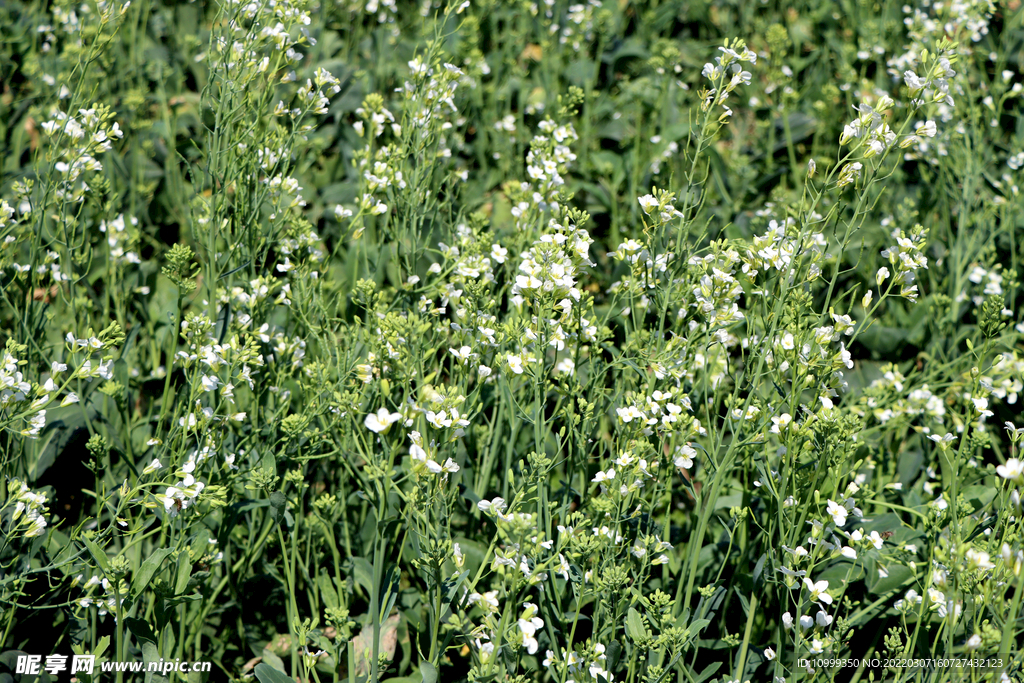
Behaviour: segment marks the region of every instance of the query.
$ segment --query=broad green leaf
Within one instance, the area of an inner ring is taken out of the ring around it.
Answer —
[[[262,683],[295,683],[294,680],[281,671],[261,661],[254,669],[255,677]]]
[[[643,622],[642,618],[638,611],[634,608],[630,606],[628,613],[626,624],[627,633],[634,642],[638,642],[646,638],[648,634]]]
[[[132,593],[137,597],[146,589],[156,571],[160,569],[167,557],[174,551],[168,548],[162,548],[157,550],[144,561],[134,577],[131,586]]]

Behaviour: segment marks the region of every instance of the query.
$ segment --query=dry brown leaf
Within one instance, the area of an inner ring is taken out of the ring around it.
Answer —
[[[535,62],[539,62],[542,60],[543,50],[541,45],[531,43],[526,45],[520,56],[521,61],[529,59]]]
[[[353,640],[353,649],[356,660],[356,676],[368,675],[371,669],[373,629],[371,625],[366,625]],[[380,627],[380,639],[379,652],[385,655],[389,660],[393,660],[397,646],[397,633],[400,617],[396,614],[386,620]]]

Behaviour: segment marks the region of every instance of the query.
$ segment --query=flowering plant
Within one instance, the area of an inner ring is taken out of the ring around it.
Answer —
[[[63,2],[0,6],[0,63],[13,73],[0,100],[6,174],[0,184],[0,553],[0,640],[31,652],[40,637],[117,661],[211,660],[220,680],[621,681],[845,681],[849,672],[822,662],[861,661],[853,679],[916,680],[911,670],[865,671],[871,661],[985,661],[976,677],[1019,678],[1024,551],[1020,514],[1024,319],[1020,314],[1021,168],[1019,28],[984,1],[855,8],[853,21],[827,2],[799,9],[658,4],[251,0],[185,6]]]

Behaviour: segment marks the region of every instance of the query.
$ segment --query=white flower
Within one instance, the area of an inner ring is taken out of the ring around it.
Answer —
[[[1024,483],[1024,462],[1016,458],[1009,458],[1004,465],[997,465],[996,470],[998,475],[1005,479],[1012,480],[1020,483]]]
[[[676,448],[677,454],[673,463],[676,468],[681,469],[690,469],[693,465],[693,459],[697,454],[696,450],[692,448],[689,444],[684,444]]]
[[[971,400],[976,410],[981,418],[991,417],[994,413],[988,409],[988,398],[980,397],[982,398],[972,398]]]
[[[425,463],[428,470],[435,474],[445,474],[458,472],[460,467],[449,457],[443,465],[437,463],[431,460],[427,460]]]
[[[516,374],[523,374],[523,361],[520,356],[509,354],[507,357],[507,362],[510,370]]]
[[[832,597],[826,592],[828,588],[828,581],[822,580],[816,583],[812,582],[810,578],[804,578],[803,582],[810,594],[811,601],[817,602],[819,601],[826,604],[832,604]]]
[[[506,507],[506,501],[500,497],[496,497],[490,501],[482,500],[478,502],[477,506],[482,512],[487,513],[493,510],[500,515]]]
[[[770,431],[773,433],[778,434],[782,430],[789,426],[792,422],[792,416],[788,413],[784,413],[780,416],[771,418],[773,425]]]
[[[638,198],[638,201],[645,213],[649,215],[658,209],[659,203],[652,195],[648,194]]]
[[[764,650],[763,653],[766,660],[770,661],[775,659],[776,654],[774,650],[769,647]]]
[[[828,500],[827,509],[828,513],[832,518],[834,524],[838,527],[841,527],[846,524],[848,511],[844,506],[830,499]]]
[[[187,508],[191,501],[181,490],[175,487],[167,487],[162,497],[166,513],[171,517],[176,517],[179,512]]]
[[[466,363],[472,355],[472,351],[471,347],[463,345],[459,349],[451,348],[449,350],[462,364]]]
[[[391,424],[397,421],[402,417],[400,413],[389,413],[387,409],[382,407],[376,414],[371,413],[366,416],[364,423],[367,428],[376,433],[385,433],[389,428]]]
[[[995,564],[991,562],[989,553],[976,550],[972,548],[966,552],[965,557],[969,569],[976,569],[982,571],[987,571],[995,568]]]
[[[531,603],[525,603],[523,607],[526,607],[523,617],[518,620],[518,625],[523,637],[523,645],[531,655],[537,652],[539,645],[535,637],[537,629],[544,627],[544,621],[538,617],[532,616],[537,610],[536,606]]]

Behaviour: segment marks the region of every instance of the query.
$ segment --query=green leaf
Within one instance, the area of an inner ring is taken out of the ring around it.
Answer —
[[[420,663],[419,669],[422,676],[422,683],[437,683],[438,677],[438,672],[432,663],[424,661]]]
[[[270,495],[270,507],[271,505],[270,515],[271,519],[276,522],[280,519],[287,503],[287,497],[280,491],[276,491]]]
[[[110,637],[105,635],[98,640],[97,646],[89,653],[99,659],[106,650],[109,645]]]
[[[178,558],[177,575],[175,585],[175,595],[181,595],[185,590],[188,584],[191,573],[191,569],[192,565],[187,551],[181,551]]]
[[[79,405],[72,405],[47,410],[47,423],[37,443],[35,452],[37,456],[32,467],[32,478],[37,480],[53,465],[55,461],[63,452],[77,432],[85,428],[87,422],[97,421],[98,414],[91,400],[84,409]]]
[[[723,665],[721,661],[709,664],[694,681],[694,683],[702,683],[707,680]]]
[[[626,625],[627,634],[635,643],[647,637],[647,630],[644,625],[642,617],[634,607],[629,607]]]
[[[163,548],[156,551],[145,560],[138,571],[136,572],[131,585],[132,592],[137,598],[146,589],[156,571],[160,568],[164,561],[173,551],[173,549]]]
[[[318,577],[318,586],[325,604],[328,608],[335,609],[339,607],[339,599],[331,578],[328,574],[326,570],[322,570]]]
[[[165,683],[169,679],[160,673],[153,671],[149,671],[149,664],[159,662],[161,658],[156,643],[151,641],[145,641],[142,645],[143,662],[146,666],[146,674],[144,679],[145,683]]]
[[[366,558],[360,557],[353,557],[351,560],[353,570],[352,575],[358,585],[365,589],[367,595],[371,594],[373,582],[373,569],[372,565]]]
[[[994,499],[997,493],[996,488],[982,485],[973,485],[965,488],[962,493],[965,498],[974,506],[975,511],[987,507]]]
[[[141,619],[133,617],[126,617],[125,622],[128,628],[137,639],[143,642],[149,642],[155,644],[157,641],[157,635],[148,623]]]
[[[281,671],[265,663],[261,662],[254,669],[255,677],[262,683],[294,683],[294,680]]]
[[[915,574],[912,570],[905,566],[899,565],[889,565],[887,568],[888,575],[884,577],[879,576],[877,571],[869,573],[869,577],[873,575],[876,579],[873,583],[869,584],[868,588],[871,593],[878,594],[887,593],[910,583],[914,580]]]
[[[106,574],[108,567],[107,556],[100,546],[90,539],[83,536],[82,540],[102,571]]]

